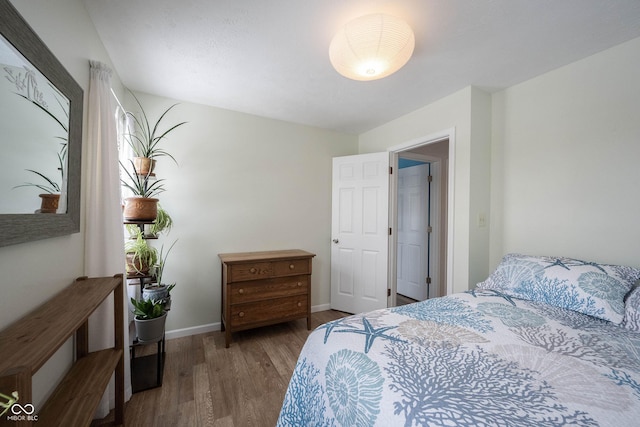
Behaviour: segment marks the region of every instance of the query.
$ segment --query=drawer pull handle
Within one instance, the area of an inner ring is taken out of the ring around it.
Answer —
[[[299,287],[302,286],[302,282],[297,282],[297,286]]]
[[[245,314],[244,312],[240,312],[239,311],[238,316],[242,318],[242,316],[243,318]]]
[[[300,303],[299,301],[297,304],[298,307],[301,307],[302,305],[301,301]]]
[[[243,294],[244,292],[244,291],[241,287],[238,291],[239,294]]]
[[[295,265],[294,264],[290,264],[289,267],[291,270],[295,269]]]
[[[255,267],[251,267],[253,268],[250,268],[249,272],[253,274],[255,274],[257,270]]]

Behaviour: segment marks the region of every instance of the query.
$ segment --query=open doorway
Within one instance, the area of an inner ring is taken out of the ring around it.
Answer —
[[[391,274],[395,281],[395,306],[447,295],[448,237],[449,147],[449,138],[439,140],[413,146],[403,151],[398,151],[393,162],[396,172],[393,188],[392,207],[393,227],[396,231],[391,250],[395,255],[391,257],[392,261]]]

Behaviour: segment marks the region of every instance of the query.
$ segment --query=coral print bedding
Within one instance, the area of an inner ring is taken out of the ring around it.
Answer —
[[[404,306],[355,315],[322,325],[310,335],[301,353],[286,394],[277,426],[617,426],[640,426],[640,288],[632,290],[640,271],[634,268],[590,263],[566,258],[536,257],[512,254],[506,256],[493,274],[474,290]]]

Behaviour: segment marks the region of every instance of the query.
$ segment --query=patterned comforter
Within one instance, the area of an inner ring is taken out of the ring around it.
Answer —
[[[310,335],[301,353],[286,394],[277,426],[562,426],[640,426],[640,333],[611,322],[545,303],[518,299],[493,289],[476,290],[408,305],[347,317],[321,326]]]

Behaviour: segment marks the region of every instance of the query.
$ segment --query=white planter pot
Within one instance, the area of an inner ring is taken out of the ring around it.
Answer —
[[[150,299],[158,301],[168,297],[169,295],[168,286],[163,284],[148,284],[143,287],[142,293],[142,299],[146,301]]]
[[[146,301],[147,300],[153,300],[158,301],[165,304],[165,310],[169,310],[171,305],[171,299],[168,288],[168,285],[162,284],[151,284],[145,286],[142,291],[142,299]]]
[[[146,343],[156,342],[163,338],[167,313],[165,312],[160,317],[152,319],[142,320],[135,318],[134,319],[138,341]]]

